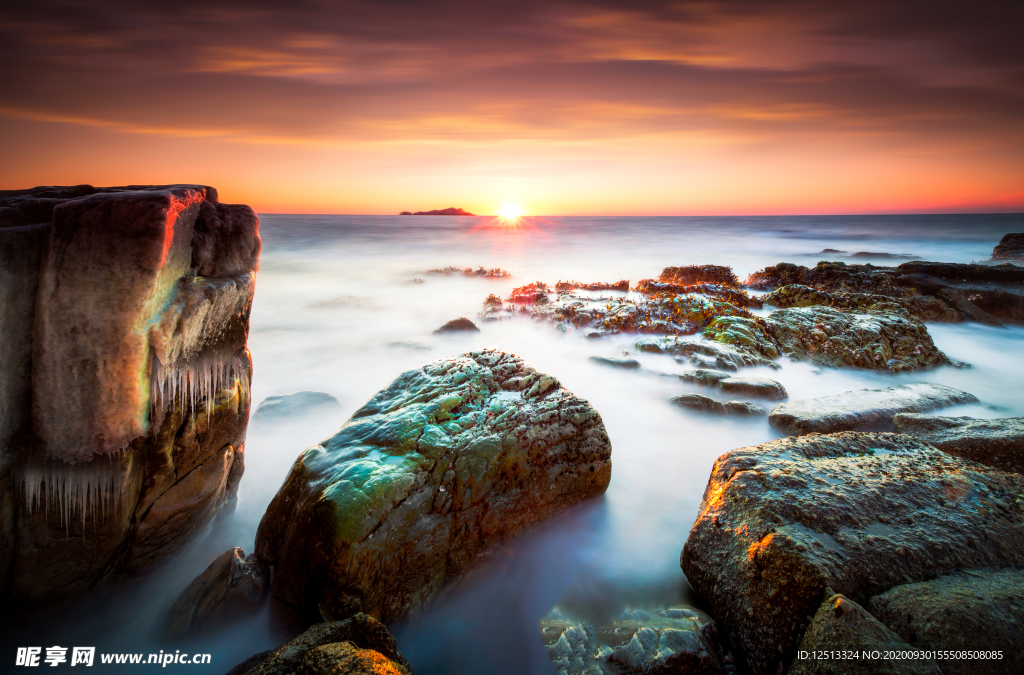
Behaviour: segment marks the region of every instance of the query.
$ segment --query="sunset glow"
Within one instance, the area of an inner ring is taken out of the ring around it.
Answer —
[[[513,221],[518,219],[525,214],[521,206],[515,203],[506,203],[499,208],[498,215],[505,220]]]

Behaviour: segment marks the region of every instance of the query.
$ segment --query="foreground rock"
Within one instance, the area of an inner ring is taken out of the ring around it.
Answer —
[[[684,608],[672,608],[652,611],[627,610],[616,620],[595,627],[588,622],[573,619],[557,604],[540,621],[541,638],[560,675],[603,675],[607,673],[679,673],[689,675],[717,675],[723,672],[721,647],[718,643],[716,626],[709,616],[697,610]]]
[[[197,632],[210,622],[222,624],[236,618],[255,613],[263,603],[270,584],[270,571],[266,565],[251,555],[246,557],[242,549],[237,547],[221,555],[187,587],[171,607],[165,621],[165,633],[169,639],[179,639]]]
[[[1024,418],[979,419],[967,417],[943,417],[923,414],[899,413],[892,418],[894,431],[916,437],[951,454],[1011,472],[1024,473]]]
[[[918,649],[926,650],[983,651],[1003,651],[1003,659],[963,660],[942,661],[942,672],[946,675],[965,675],[978,673],[1011,674],[1020,672],[1018,656],[1024,646],[1024,570],[1011,568],[999,570],[969,570],[944,576],[928,581],[897,586],[871,599],[869,606],[874,615]]]
[[[780,404],[773,408],[769,416],[769,422],[775,429],[791,435],[859,430],[864,431],[881,431],[892,430],[896,413],[925,412],[960,404],[975,403],[979,400],[974,395],[944,385],[929,383],[916,383],[877,389],[864,389],[811,399],[803,399]]]
[[[761,407],[749,402],[732,400],[726,401],[720,401],[698,394],[686,394],[672,397],[670,401],[677,406],[708,414],[746,416],[757,416],[764,415],[766,411]]]
[[[780,663],[794,656],[800,624],[819,607],[826,586],[864,606],[871,597],[910,581],[932,578],[960,569],[1024,566],[1024,513],[1016,503],[1024,489],[1024,477],[1003,472],[947,454],[913,438],[899,434],[846,432],[784,439],[728,452],[716,461],[697,520],[682,551],[681,566],[693,588],[708,601],[720,627],[727,631],[755,674],[774,674]]]
[[[310,628],[293,640],[272,651],[251,658],[229,671],[228,675],[289,675],[293,673],[305,675],[412,675],[411,667],[398,650],[396,641],[383,624],[364,614],[358,614],[343,621],[320,623]]]
[[[502,542],[584,500],[604,492],[611,476],[611,446],[600,415],[587,403],[560,386],[554,377],[538,372],[517,357],[492,349],[439,360],[403,374],[358,410],[336,435],[302,453],[266,512],[257,532],[257,555],[274,566],[273,596],[311,621],[323,609],[336,617],[362,610],[385,621],[395,621],[427,605],[438,592]]]
[[[248,206],[219,204],[214,188],[196,185],[104,187],[80,186],[0,191],[0,337],[10,346],[0,368],[0,495],[0,596],[22,605],[83,594],[95,587],[150,568],[163,561],[225,505],[230,505],[243,471],[251,362],[245,343],[261,242],[256,214]]]
[[[771,400],[781,400],[787,398],[787,393],[784,387],[776,381],[768,378],[752,377],[739,377],[718,371],[702,369],[692,371],[679,374],[678,378],[682,381],[712,388],[727,394]]]
[[[254,417],[269,419],[278,419],[308,415],[315,412],[324,413],[340,409],[340,402],[333,396],[324,392],[302,391],[293,394],[267,397],[257,408]]]
[[[992,260],[1004,260],[1009,261],[1024,260],[1024,233],[1011,233],[1003,236],[999,243],[994,247],[992,255]]]
[[[891,675],[944,675],[933,659],[895,659],[885,657],[888,652],[906,653],[913,651],[912,647],[858,604],[841,594],[835,594],[825,599],[814,615],[799,646],[799,655],[788,672],[792,675],[836,675],[855,674],[872,675],[885,673]],[[856,654],[856,658],[831,658],[837,653]],[[864,653],[878,652],[881,658],[860,658]],[[820,653],[822,658],[815,658]]]
[[[433,332],[437,334],[465,332],[479,332],[479,328],[469,319],[465,317],[460,318],[449,321]]]

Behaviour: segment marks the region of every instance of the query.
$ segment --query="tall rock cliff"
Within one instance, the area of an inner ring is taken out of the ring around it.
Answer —
[[[252,364],[246,346],[249,316],[261,243],[258,218],[248,206],[220,204],[214,188],[194,185],[102,187],[82,186],[0,191],[0,339],[8,356],[0,361],[0,593],[4,599],[22,605],[81,594],[98,585],[150,567],[166,557],[232,499],[242,472]]]

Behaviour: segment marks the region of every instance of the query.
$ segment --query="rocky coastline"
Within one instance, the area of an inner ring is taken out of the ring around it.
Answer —
[[[741,280],[725,265],[672,266],[650,279],[526,284],[484,300],[479,316],[454,318],[433,331],[439,341],[455,341],[498,321],[529,320],[588,338],[578,343],[599,351],[611,338],[628,339],[632,351],[592,355],[588,367],[673,383],[675,414],[759,419],[782,437],[728,451],[714,463],[693,528],[679,534],[679,567],[701,606],[631,606],[595,621],[566,595],[541,618],[537,634],[559,675],[649,673],[1004,673],[1008,663],[881,660],[846,671],[798,655],[826,649],[934,650],[1024,647],[1024,420],[942,416],[946,408],[980,403],[976,394],[926,380],[938,369],[968,368],[936,347],[927,324],[976,322],[995,327],[1024,323],[1024,268],[1017,266],[1020,235],[1006,235],[987,264],[910,262],[888,267],[822,261],[812,268],[781,262]],[[231,504],[243,475],[252,370],[246,339],[260,252],[259,220],[249,207],[221,204],[207,185],[46,187],[0,193],[0,328],[11,352],[0,368],[0,599],[11,610],[74,598],[152,570]],[[322,442],[300,452],[260,521],[252,554],[230,548],[181,591],[162,624],[167,640],[183,640],[270,607],[270,615],[293,639],[238,664],[229,674],[413,673],[389,629],[429,609],[516,537],[607,491],[612,475],[612,441],[596,407],[514,354],[490,347],[436,359],[395,376]],[[776,378],[785,361],[901,379],[891,386],[793,400]],[[267,398],[254,414],[263,419],[297,418],[314,408],[336,414],[341,404],[330,394],[308,392]],[[427,274],[507,279],[505,270],[451,267]],[[654,372],[648,358],[673,366],[673,373]]]

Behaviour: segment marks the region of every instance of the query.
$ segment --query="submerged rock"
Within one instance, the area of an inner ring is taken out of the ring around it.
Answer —
[[[947,417],[910,413],[898,413],[892,419],[895,431],[921,439],[951,454],[1011,472],[1024,473],[1024,418],[979,419],[968,417]]]
[[[797,658],[788,672],[792,675],[882,675],[944,675],[933,659],[887,658],[889,652],[904,653],[913,651],[913,647],[858,604],[841,594],[834,594],[827,598],[816,611],[799,646],[799,653],[808,655],[804,658]],[[879,658],[860,658],[866,653],[879,652]],[[849,653],[852,658],[830,658],[838,653]]]
[[[433,332],[439,334],[459,332],[479,332],[479,328],[469,319],[465,317],[452,320],[443,325]]]
[[[227,675],[348,675],[411,675],[412,669],[398,650],[396,641],[383,624],[371,617],[360,613],[345,620],[316,624],[291,641],[265,654],[247,660],[230,671]]]
[[[270,396],[260,403],[254,415],[255,417],[272,418],[278,418],[307,415],[313,412],[325,412],[341,408],[340,402],[333,396],[324,392],[302,391],[293,394],[277,396]]]
[[[992,673],[1010,675],[1021,671],[1016,657],[1024,646],[1024,570],[1008,568],[997,570],[966,570],[922,582],[900,585],[872,598],[868,606],[874,615],[916,648],[924,650],[983,651],[1003,651],[1003,659],[959,660],[942,661],[942,672],[946,675],[972,675],[976,673]]]
[[[1024,260],[1024,233],[1010,233],[1003,236],[998,244],[994,247],[992,255],[992,260]]]
[[[704,413],[724,415],[750,416],[765,415],[765,409],[752,403],[732,400],[722,402],[699,394],[684,394],[670,398],[670,402],[678,406]]]
[[[185,589],[170,609],[165,620],[165,633],[169,639],[179,639],[198,632],[211,621],[219,624],[256,612],[262,604],[270,585],[270,571],[268,566],[251,555],[246,558],[243,549],[236,547],[221,555]]]
[[[257,534],[257,555],[276,567],[272,595],[308,618],[319,615],[319,604],[336,617],[362,610],[391,622],[428,605],[436,593],[504,541],[586,499],[604,493],[611,476],[611,446],[600,415],[588,403],[561,387],[555,377],[539,373],[519,358],[496,350],[482,350],[433,362],[403,374],[367,402],[334,436],[302,453],[264,515]]]
[[[1024,566],[1024,512],[1016,504],[1024,488],[1024,478],[952,456],[911,437],[897,434],[845,432],[783,439],[726,453],[716,461],[697,519],[682,551],[681,566],[694,590],[707,599],[720,627],[726,630],[756,675],[776,673],[779,663],[793,655],[801,623],[818,608],[826,586],[863,605],[870,598],[909,581],[932,578],[959,569]]]
[[[739,377],[718,371],[703,369],[698,369],[693,371],[683,373],[676,376],[682,381],[712,388],[727,394],[771,400],[781,400],[787,398],[787,393],[784,387],[776,381],[768,378],[752,377]]]
[[[675,355],[677,362],[687,362],[699,367],[730,371],[736,371],[740,368],[747,367],[765,366],[776,369],[780,367],[776,362],[766,358],[756,351],[740,346],[732,346],[708,340],[692,341],[680,340],[674,337],[645,337],[636,342],[635,347],[638,351],[652,353],[663,353]]]
[[[895,372],[912,371],[951,363],[947,356],[936,348],[924,324],[900,311],[880,311],[874,309],[856,313],[848,313],[824,306],[805,307],[784,309],[771,313],[766,321],[781,353],[797,361],[808,361],[823,367],[852,367]]]
[[[613,357],[591,356],[589,360],[602,365],[625,369],[640,369],[640,363],[635,359],[620,357]]]
[[[780,404],[773,408],[769,416],[769,422],[774,428],[791,435],[799,435],[811,433],[830,433],[842,431],[887,431],[893,429],[894,417],[897,413],[924,412],[960,404],[975,403],[979,400],[974,395],[944,385],[929,383],[915,383],[878,389],[864,389],[816,398],[793,401]]]
[[[594,627],[590,622],[571,619],[561,607],[556,604],[540,622],[541,639],[559,673],[567,675],[643,674],[652,673],[684,673],[688,675],[716,675],[723,673],[721,650],[717,642],[717,630],[711,618],[698,610],[687,608],[672,608],[649,611],[628,609],[616,620]]]

